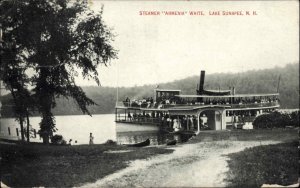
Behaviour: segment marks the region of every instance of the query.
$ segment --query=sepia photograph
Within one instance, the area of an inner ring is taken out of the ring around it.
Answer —
[[[140,187],[258,187],[299,187],[299,114],[299,0],[257,0],[253,1],[231,0],[0,0],[0,187]]]

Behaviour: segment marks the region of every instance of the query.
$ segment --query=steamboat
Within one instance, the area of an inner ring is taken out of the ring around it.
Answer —
[[[161,129],[172,133],[180,131],[183,132],[188,132],[196,134],[204,130],[216,130],[237,129],[241,128],[245,129],[249,129],[253,128],[252,123],[257,116],[261,114],[273,111],[280,107],[279,100],[279,93],[255,94],[236,94],[234,87],[227,90],[206,90],[204,87],[205,75],[205,71],[201,71],[199,84],[197,85],[196,94],[188,95],[181,94],[181,90],[156,88],[154,91],[154,96],[150,98],[141,100],[132,100],[128,98],[121,102],[116,102],[115,113],[115,121],[123,123],[140,124],[140,125],[149,124],[160,126]]]

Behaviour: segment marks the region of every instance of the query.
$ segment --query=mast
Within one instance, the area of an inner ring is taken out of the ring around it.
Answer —
[[[119,68],[118,63],[116,63],[117,65],[117,76],[116,74],[117,80],[117,88],[116,93],[117,91],[116,96],[116,107],[118,105],[119,93],[119,86],[118,88],[119,82]]]
[[[279,75],[277,87],[277,93],[279,93],[279,87],[280,83],[281,75]]]
[[[1,82],[2,82],[0,78],[0,119],[1,117],[1,112],[2,106],[1,97],[1,93],[2,87]]]
[[[0,62],[2,65],[2,38],[3,36],[2,25],[0,22]],[[2,87],[1,82],[2,84],[1,77],[3,76],[0,76],[0,119],[1,117],[1,111],[2,107],[1,98],[1,93]],[[0,74],[2,74],[2,67],[0,67]],[[1,127],[1,123],[0,125]]]

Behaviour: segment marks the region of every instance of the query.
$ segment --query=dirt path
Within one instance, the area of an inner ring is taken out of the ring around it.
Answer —
[[[228,158],[225,155],[243,150],[247,147],[252,147],[260,145],[273,144],[280,142],[264,141],[259,142],[257,141],[215,141],[213,142],[205,142],[192,144],[188,144],[174,147],[175,151],[171,154],[161,155],[145,160],[137,160],[132,162],[129,167],[117,172],[97,181],[97,182],[84,185],[83,187],[180,187],[223,187],[227,184],[224,180],[225,174],[228,170],[227,163]]]

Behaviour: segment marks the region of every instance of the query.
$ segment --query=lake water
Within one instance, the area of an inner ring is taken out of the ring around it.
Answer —
[[[77,144],[89,144],[89,136],[91,132],[94,137],[94,143],[97,144],[105,143],[108,139],[109,140],[117,141],[118,144],[131,144],[140,142],[145,140],[149,138],[151,142],[151,145],[156,145],[165,143],[167,139],[174,139],[174,136],[175,135],[167,135],[163,134],[159,131],[159,127],[152,125],[138,125],[118,123],[114,122],[115,114],[101,114],[97,115],[94,115],[91,117],[87,115],[58,116],[55,117],[57,132],[54,133],[62,135],[67,142],[69,139],[73,139],[72,145],[76,139]],[[20,139],[20,127],[18,123],[12,118],[1,118],[0,121],[0,138],[12,139],[16,140]],[[30,117],[30,123],[34,129],[39,130],[40,117]],[[37,134],[37,138],[31,138],[31,141],[42,142],[42,141]],[[175,138],[175,139],[180,140],[180,138]]]

